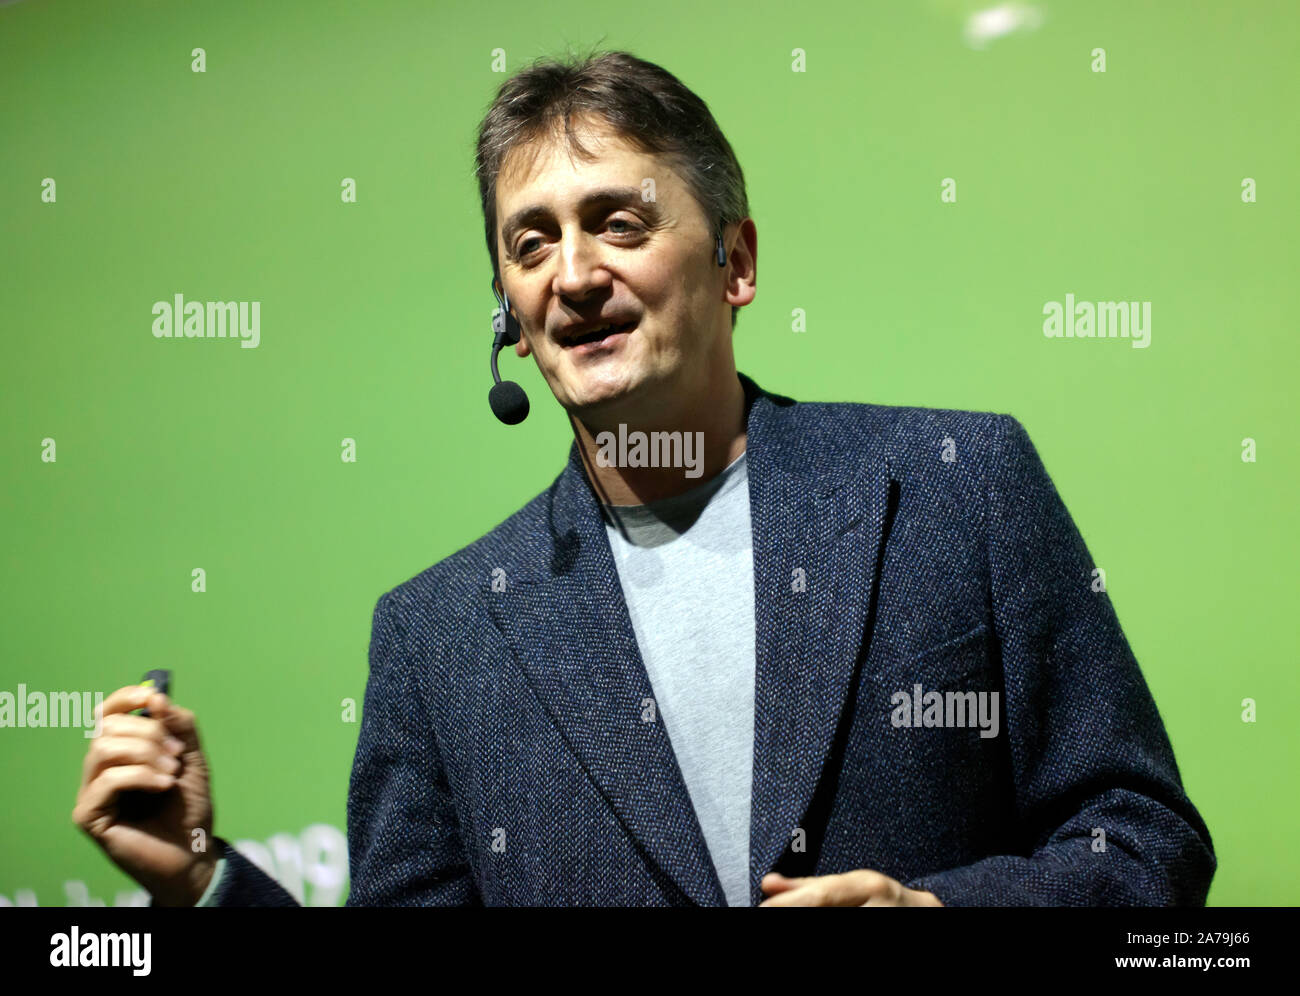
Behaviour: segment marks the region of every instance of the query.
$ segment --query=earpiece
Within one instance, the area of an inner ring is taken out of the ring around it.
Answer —
[[[494,383],[489,393],[489,403],[493,412],[499,420],[508,425],[518,424],[526,418],[529,412],[529,402],[523,389],[514,381],[501,381],[498,369],[498,354],[505,346],[518,344],[521,337],[521,328],[516,318],[510,313],[508,295],[503,296],[496,291],[496,279],[492,280],[492,290],[498,301],[498,308],[493,311],[492,324],[494,338],[490,362]]]
[[[509,310],[508,294],[504,298],[497,292],[495,278],[492,283],[492,290],[498,301],[499,307],[494,310],[492,322],[494,336],[502,336],[504,345],[514,345],[518,343],[521,337],[521,329],[518,321]]]

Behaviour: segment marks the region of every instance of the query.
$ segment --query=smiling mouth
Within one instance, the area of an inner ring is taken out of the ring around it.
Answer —
[[[630,331],[636,326],[636,322],[630,322],[620,325],[608,325],[567,341],[563,344],[565,348],[569,348],[600,341],[612,335]]]

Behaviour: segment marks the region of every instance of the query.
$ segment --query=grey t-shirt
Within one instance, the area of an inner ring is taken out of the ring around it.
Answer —
[[[697,488],[669,499],[638,506],[602,506],[608,536],[638,645],[651,683],[658,720],[664,723],[729,906],[749,906],[749,842],[754,724],[755,640],[752,539],[746,459],[743,453],[719,475]]]

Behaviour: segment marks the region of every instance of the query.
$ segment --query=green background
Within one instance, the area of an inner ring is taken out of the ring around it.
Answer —
[[[1042,23],[973,49],[962,38],[975,3],[652,3],[103,3],[46,1],[0,5],[0,287],[4,565],[0,578],[0,690],[112,690],[155,666],[175,669],[177,701],[195,710],[215,774],[217,834],[260,841],[322,822],[342,828],[357,724],[340,721],[340,700],[363,694],[371,612],[378,596],[485,532],[549,484],[564,464],[570,427],[531,362],[501,361],[533,398],[533,416],[513,429],[487,412],[490,289],[472,155],[476,126],[505,74],[492,72],[493,49],[503,49],[508,72],[569,47],[623,49],[667,67],[708,102],[743,165],[759,236],[759,293],[735,331],[739,367],[767,388],[799,398],[1011,412],[1024,423],[1088,544],[1163,715],[1188,793],[1210,826],[1220,864],[1210,904],[1294,904],[1298,895],[1296,529],[1297,13],[1294,4],[1036,3]],[[70,879],[107,901],[133,886],[69,820],[87,743],[78,729],[0,729],[0,896],[63,905]],[[1044,338],[1042,305],[1070,292],[1080,300],[1152,301],[1152,343]],[[261,346],[151,336],[153,301],[261,300]],[[358,203],[341,203],[341,178],[357,179]],[[40,202],[43,178],[57,180],[57,204]],[[940,202],[943,178],[957,179],[957,203]],[[207,570],[207,593],[191,593],[192,568]],[[1242,178],[1257,180],[1258,203],[1242,203]],[[357,463],[340,461],[342,438],[357,440]],[[57,439],[57,463],[40,461],[43,438]],[[206,49],[207,73],[190,71],[192,48]],[[1242,438],[1257,440],[1258,462],[1241,461]],[[808,332],[790,331],[794,308],[806,309]],[[1256,699],[1258,722],[1242,722],[1242,699]],[[806,73],[791,72],[793,49],[806,50]],[[1106,49],[1106,72],[1091,71],[1095,47]]]

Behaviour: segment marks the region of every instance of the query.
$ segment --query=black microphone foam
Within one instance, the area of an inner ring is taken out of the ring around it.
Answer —
[[[523,421],[529,413],[529,402],[525,392],[517,383],[510,381],[502,381],[493,385],[489,392],[489,402],[494,415],[502,422],[508,425],[514,425]]]

